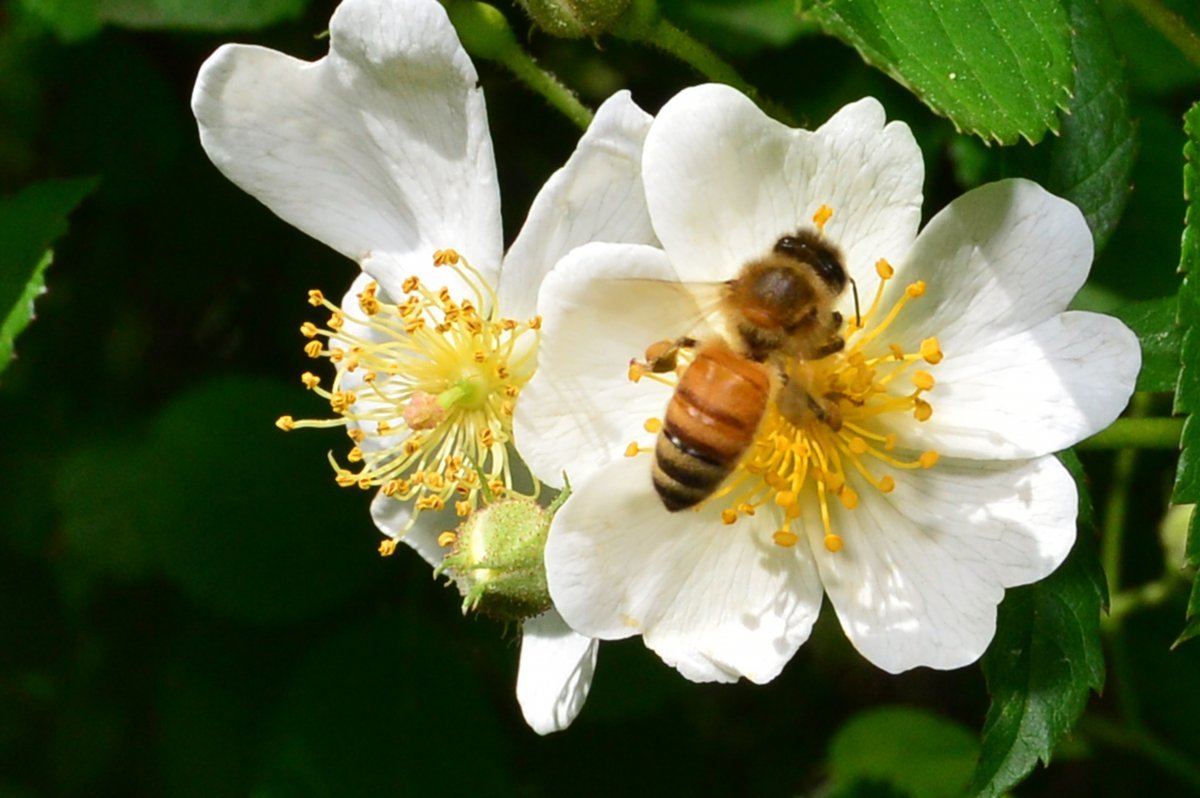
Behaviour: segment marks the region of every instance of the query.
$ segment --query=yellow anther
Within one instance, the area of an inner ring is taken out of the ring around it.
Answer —
[[[363,452],[361,448],[355,445],[348,453],[347,458],[348,462],[361,462],[363,458]]]
[[[932,415],[932,406],[927,402],[919,398],[914,400],[913,416],[919,421],[923,422],[928,420]]]
[[[321,342],[317,340],[312,340],[304,346],[304,351],[309,358],[318,358],[322,353],[323,348]]]
[[[901,361],[906,357],[903,349],[898,343],[891,343],[889,346],[891,352],[896,360]]]
[[[464,500],[455,502],[455,507],[456,515],[460,517],[465,517],[469,515],[472,509],[471,504],[469,501]]]
[[[532,317],[528,322],[528,326],[530,330],[540,330],[542,323],[542,317],[539,315]]]
[[[335,311],[327,322],[329,327],[334,330],[340,330],[344,325],[345,317],[340,311]]]
[[[392,428],[390,424],[386,420],[378,422],[376,429],[378,435],[382,436],[388,434]]]
[[[433,261],[435,266],[454,265],[458,263],[460,259],[460,255],[453,249],[441,249],[434,252]]]
[[[410,294],[418,290],[420,283],[419,279],[416,275],[412,275],[404,279],[401,286],[403,291]],[[411,307],[406,303],[404,307]],[[416,299],[414,296],[410,299]]]
[[[373,316],[379,313],[382,307],[381,303],[373,296],[359,296],[359,303],[360,309],[368,316]]]
[[[886,281],[894,276],[894,269],[886,259],[880,258],[875,265],[876,272],[881,279]]]
[[[662,427],[662,422],[656,418],[649,418],[644,422],[643,427],[647,433],[657,433]]]
[[[318,328],[311,322],[305,322],[300,326],[300,331],[303,336],[309,338],[314,338],[319,332]]]
[[[643,375],[647,373],[646,367],[639,361],[635,359],[631,359],[628,366],[627,377],[630,382],[638,383]]]
[[[439,534],[437,541],[438,545],[443,548],[449,547],[455,544],[457,540],[457,536],[455,532],[447,530]]]
[[[834,553],[840,552],[844,548],[844,543],[841,537],[833,533],[830,533],[825,535],[823,542],[825,547],[829,552]]]
[[[404,442],[403,447],[404,454],[410,456],[420,451],[422,447],[421,442],[411,438]]]
[[[418,316],[405,322],[404,329],[407,334],[411,335],[424,328],[425,326],[425,319]]]
[[[889,475],[886,475],[880,479],[877,488],[884,493],[891,493],[895,488],[895,481],[893,477]]]
[[[381,557],[388,557],[395,553],[398,543],[397,539],[387,538],[379,544],[378,551]]]
[[[382,486],[381,492],[387,497],[391,497],[397,494],[400,490],[401,484],[399,480],[390,480]]]
[[[494,431],[490,428],[486,428],[481,430],[478,437],[482,446],[489,449],[495,445],[496,441],[496,436]]]
[[[813,223],[817,226],[818,230],[823,233],[825,226],[832,217],[834,212],[832,208],[826,204],[822,204],[815,213],[812,218]]]
[[[499,380],[503,381],[509,378],[510,374],[507,366],[500,364],[495,368],[495,377]]]
[[[896,433],[890,433],[885,436],[884,449],[890,452],[896,448],[898,437]]]
[[[920,355],[929,364],[935,365],[943,359],[943,354],[940,349],[938,340],[935,336],[922,340],[920,347]]]
[[[347,434],[350,439],[356,443],[361,443],[365,440],[366,436],[365,432],[360,428],[347,429]]]
[[[497,499],[503,498],[507,491],[507,487],[501,480],[491,480],[488,484],[489,489]]]
[[[284,431],[292,431],[295,427],[295,422],[292,416],[288,415],[285,415],[278,418],[275,423],[278,428]]]
[[[721,519],[724,524],[731,525],[737,521],[738,517],[737,511],[731,508],[727,508],[721,511]]]
[[[772,538],[775,544],[785,548],[793,547],[798,541],[798,536],[792,531],[784,529],[780,529],[773,533]]]
[[[776,493],[774,499],[777,505],[785,508],[795,505],[797,500],[797,496],[795,492],[790,490],[783,490]]]
[[[848,448],[851,452],[857,455],[864,454],[868,448],[866,441],[860,437],[856,436],[849,441]]]
[[[918,459],[918,461],[922,468],[929,469],[936,465],[940,458],[940,456],[938,452],[934,450],[929,450],[922,453]]]
[[[444,501],[440,496],[432,495],[428,495],[420,498],[416,501],[415,506],[419,510],[441,511],[444,507]]]
[[[345,353],[343,350],[334,348],[330,350],[329,357],[330,361],[334,363],[339,363],[344,359]]]
[[[912,382],[918,388],[923,391],[931,391],[935,384],[935,380],[929,372],[922,370],[918,370],[912,376]]]
[[[906,295],[911,298],[916,298],[922,296],[926,291],[926,284],[922,281],[919,280],[906,287]]]
[[[476,350],[473,354],[473,359],[475,363],[480,364],[484,363],[487,359],[487,353],[481,350]]]
[[[845,485],[845,480],[842,474],[834,472],[826,472],[824,475],[824,481],[827,488],[835,493],[841,492]]]
[[[374,480],[369,476],[360,476],[356,484],[362,490],[369,490],[374,484]]]
[[[344,469],[340,469],[335,476],[335,483],[342,487],[349,487],[355,485],[358,479],[356,475]]]
[[[307,389],[312,390],[320,384],[320,378],[310,372],[306,372],[301,375],[301,380]]]
[[[369,370],[362,375],[363,382],[370,384],[375,382],[377,378],[377,374],[374,370]]]
[[[323,294],[320,290],[313,289],[308,291],[308,303],[315,307],[321,306],[325,300]]]
[[[624,452],[624,457],[631,458],[636,456],[640,453],[640,448],[636,442],[631,442],[626,448]]]
[[[855,510],[859,503],[859,497],[856,491],[849,487],[845,487],[838,495],[844,507],[849,510]]]
[[[514,403],[510,401],[504,401],[500,403],[499,409],[501,414],[507,417],[513,416],[515,409]]]
[[[754,506],[743,501],[742,503],[738,504],[736,509],[741,514],[749,516],[754,516],[756,511]]]

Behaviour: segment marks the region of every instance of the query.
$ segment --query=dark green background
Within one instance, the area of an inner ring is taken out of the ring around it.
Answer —
[[[98,176],[101,181],[57,246],[36,321],[17,342],[18,358],[0,380],[0,796],[608,795],[615,793],[683,795],[905,794],[901,787],[830,780],[829,741],[857,713],[889,704],[916,705],[977,733],[988,704],[978,668],[888,676],[851,650],[829,611],[784,674],[768,686],[691,685],[634,641],[603,645],[592,697],[570,731],[542,739],[525,728],[514,700],[517,636],[487,621],[461,618],[458,600],[410,550],[380,560],[366,493],[335,487],[324,452],[345,445],[336,431],[278,432],[277,415],[321,416],[328,408],[304,390],[297,376],[308,366],[297,327],[312,316],[304,298],[311,287],[338,296],[355,274],[353,264],[287,226],[222,178],[201,151],[187,99],[199,64],[223,41],[260,43],[308,60],[323,56],[331,2],[295,3],[302,15],[260,29],[213,32],[82,26],[68,42],[27,9],[39,2],[0,2],[0,195],[49,177]],[[1044,147],[990,148],[964,137],[840,43],[786,27],[734,35],[727,3],[663,3],[677,23],[710,40],[759,88],[811,127],[846,102],[871,93],[914,128],[927,157],[927,215],[976,182],[1008,174],[1043,175]],[[1107,7],[1129,67],[1140,140],[1130,205],[1095,270],[1086,302],[1101,307],[1174,293],[1182,216],[1180,115],[1200,91],[1200,75],[1115,2]],[[1183,618],[1181,602],[1136,615],[1126,627],[1128,659],[1108,679],[1123,680],[1149,730],[1191,758],[1200,756],[1199,644],[1167,652]],[[499,165],[507,237],[511,240],[535,191],[571,150],[579,132],[497,66],[480,62]],[[663,55],[614,40],[562,42],[537,33],[507,6],[521,42],[593,106],[622,86],[649,112],[699,76]],[[1110,699],[1095,699],[1078,734],[1061,747],[1054,766],[1025,782],[1018,795],[1131,794],[1153,781],[1172,795],[1185,788],[1145,759],[1115,749],[1087,729],[1122,710]],[[1127,538],[1126,586],[1158,576],[1162,556],[1154,531],[1171,484],[1172,457],[1142,459]],[[1112,459],[1098,454],[1084,461],[1101,496]],[[781,3],[761,2],[742,14],[777,12]]]

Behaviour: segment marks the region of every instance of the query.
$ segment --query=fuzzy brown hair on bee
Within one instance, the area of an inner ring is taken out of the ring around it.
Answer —
[[[811,411],[823,422],[841,426],[834,406],[803,393],[803,387],[787,386],[788,363],[797,360],[818,360],[842,350],[846,344],[841,336],[842,316],[834,307],[849,281],[840,253],[814,232],[802,231],[779,238],[770,252],[743,265],[736,277],[724,284],[719,305],[733,340],[696,341],[689,338],[652,345],[645,364],[649,371],[673,370],[678,349],[695,349],[694,357],[681,374],[656,441],[653,483],[665,507],[672,512],[695,506],[714,493],[747,452],[774,394],[783,388],[787,407]]]

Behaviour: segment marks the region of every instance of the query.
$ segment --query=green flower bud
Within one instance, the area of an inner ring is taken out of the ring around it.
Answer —
[[[490,60],[503,61],[518,45],[515,36],[503,14],[493,6],[472,0],[445,0],[444,4],[448,15],[465,49],[473,56]]]
[[[542,30],[554,36],[568,38],[596,37],[610,30],[627,9],[632,0],[518,0],[519,4]]]
[[[507,499],[482,507],[462,522],[456,533],[452,549],[438,568],[438,573],[446,573],[454,582],[463,598],[463,612],[476,611],[504,622],[518,621],[541,614],[552,606],[547,586],[543,555],[551,521],[557,508],[566,495],[566,491],[547,509],[526,498]]]

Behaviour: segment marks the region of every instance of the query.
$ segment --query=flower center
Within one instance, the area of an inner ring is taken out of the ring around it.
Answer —
[[[830,502],[837,501],[848,511],[858,507],[863,488],[889,493],[895,489],[895,479],[887,471],[931,468],[938,462],[938,452],[930,450],[914,456],[901,454],[897,434],[880,432],[883,418],[896,413],[909,413],[919,422],[927,421],[934,411],[928,397],[936,382],[925,366],[934,366],[944,358],[936,338],[930,336],[911,349],[898,342],[887,342],[886,332],[903,310],[926,292],[924,282],[913,282],[888,310],[881,307],[886,286],[895,272],[882,258],[875,266],[880,279],[874,300],[862,316],[847,320],[844,350],[819,360],[793,360],[780,367],[779,385],[752,442],[732,473],[706,501],[722,502],[721,518],[727,524],[735,524],[741,516],[752,516],[766,506],[777,507],[781,522],[772,537],[777,546],[791,547],[799,541],[796,525],[806,503],[815,500],[823,528],[824,547],[835,553],[845,546],[831,519]],[[660,419],[649,419],[645,427],[650,433],[661,429]],[[632,444],[625,452],[630,456],[651,450]],[[633,371],[630,377],[657,376]],[[675,369],[679,375],[687,365],[685,361]]]
[[[337,484],[369,489],[378,485],[390,499],[413,502],[413,510],[400,535],[410,530],[422,511],[441,511],[452,502],[458,516],[468,516],[481,502],[502,497],[514,490],[509,453],[515,399],[532,374],[541,325],[539,316],[524,322],[498,316],[495,293],[479,273],[452,249],[434,253],[434,266],[452,268],[465,283],[471,296],[454,298],[446,287],[434,292],[413,275],[403,282],[404,299],[396,305],[382,300],[373,281],[357,297],[357,314],[336,307],[318,291],[309,291],[309,304],[332,311],[325,328],[306,322],[300,332],[310,340],[304,350],[311,359],[327,358],[336,368],[332,386],[326,390],[318,377],[307,371],[300,377],[306,387],[328,400],[336,418],[298,421],[287,415],[276,421],[280,428],[345,426],[353,444],[345,458],[354,468],[340,466],[330,455]],[[396,543],[389,541],[381,546],[382,553],[390,553]]]

